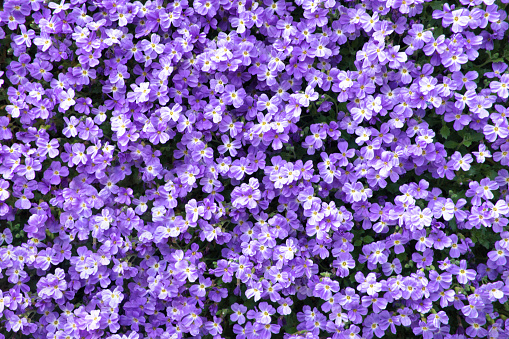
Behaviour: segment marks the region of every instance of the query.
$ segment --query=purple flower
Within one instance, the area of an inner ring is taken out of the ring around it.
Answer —
[[[466,318],[467,323],[471,325],[466,330],[467,335],[474,337],[476,336],[480,337],[484,337],[486,336],[488,331],[482,327],[486,322],[485,318],[480,317],[476,317],[472,318],[468,317],[469,318]]]
[[[215,15],[219,5],[217,2],[209,0],[195,0],[193,4],[193,6],[197,13],[201,15],[210,17],[211,18]]]
[[[321,282],[315,285],[314,291],[314,295],[324,300],[327,300],[332,297],[332,293],[335,293],[339,291],[339,283],[328,278],[326,278]]]
[[[39,293],[44,297],[50,298],[59,299],[63,297],[63,292],[67,288],[67,284],[64,279],[65,275],[64,271],[62,269],[58,269],[55,271],[55,275],[51,274],[48,275],[44,278],[39,281],[37,285]]]
[[[231,104],[236,108],[240,108],[243,104],[246,97],[246,93],[244,89],[242,88],[238,90],[235,89],[235,86],[229,84],[225,86],[225,92],[223,96],[224,97],[224,101],[227,105]]]
[[[76,103],[75,99],[74,101],[75,91],[71,88],[66,91],[61,91],[59,95],[60,103],[59,108],[62,112],[67,110]]]
[[[466,260],[461,260],[460,262],[460,266],[453,265],[449,270],[451,274],[457,275],[457,279],[460,284],[465,284],[469,281],[474,280],[476,276],[476,274],[475,270],[471,269],[467,269],[467,265]]]
[[[73,0],[53,2],[8,0],[0,13],[0,39],[11,38],[5,72],[0,72],[6,112],[0,119],[0,216],[4,230],[0,234],[0,270],[6,277],[0,303],[7,332],[60,338],[101,333],[114,339],[222,336],[225,315],[229,315],[234,333],[241,339],[268,338],[296,327],[288,339],[324,337],[382,337],[388,330],[395,335],[400,325],[425,338],[471,336],[501,336],[505,325],[497,315],[508,294],[506,267],[509,248],[507,191],[509,174],[502,168],[509,164],[507,110],[502,103],[508,96],[507,66],[499,49],[509,27],[505,10],[492,0],[464,0],[433,11],[432,18],[444,27],[442,34],[426,20],[425,3],[396,0],[376,4],[301,0],[294,4],[269,0],[253,3],[204,0],[129,2],[122,0],[91,4]],[[466,321],[466,327],[450,319],[456,309]],[[296,324],[286,324],[280,317],[296,312]],[[455,283],[473,286],[458,292]],[[324,299],[323,303],[309,306],[312,298]],[[485,313],[495,321],[486,324]]]
[[[20,165],[17,169],[18,176],[19,175],[21,175],[26,177],[26,179],[31,180],[35,178],[35,172],[40,170],[42,167],[41,163],[37,160],[32,158],[26,158],[25,163],[24,165]]]
[[[61,177],[67,177],[69,174],[68,168],[64,166],[62,167],[60,162],[54,161],[51,165],[44,173],[44,179],[46,180],[53,185],[58,185],[61,181]]]
[[[423,321],[419,321],[419,325],[418,326],[413,328],[413,331],[415,335],[422,335],[424,339],[428,339],[433,338],[433,332],[437,329],[432,325],[434,324],[427,323]]]
[[[204,207],[203,206],[199,206],[197,205],[197,201],[195,199],[191,199],[186,206],[186,212],[188,216],[192,216],[191,217],[190,221],[195,222],[197,221],[199,216],[203,215],[204,211]]]

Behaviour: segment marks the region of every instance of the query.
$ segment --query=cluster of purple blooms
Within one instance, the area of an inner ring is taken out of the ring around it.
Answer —
[[[35,338],[68,339],[214,338],[367,339],[406,332],[426,339],[509,338],[508,302],[509,294],[509,171],[502,169],[490,176],[488,166],[509,166],[508,65],[494,56],[486,64],[492,71],[482,74],[469,68],[483,55],[508,42],[507,0],[464,0],[432,10],[430,0],[383,0],[357,1],[317,0],[192,0],[129,2],[125,0],[6,0],[0,13],[0,42],[9,52],[9,64],[0,71],[0,85],[7,102],[0,118],[0,333]],[[483,135],[467,153],[460,146],[450,152],[429,123],[438,118],[455,131]],[[460,198],[445,189],[448,183],[475,167],[483,178],[464,182],[465,194]],[[479,258],[479,245],[467,236],[476,230],[497,237],[484,257]],[[332,121],[317,123],[309,120],[333,110]],[[435,27],[417,18],[430,11]],[[399,194],[383,193],[392,184],[399,184]],[[410,172],[423,179],[401,184]],[[22,235],[10,231],[19,222]],[[338,103],[348,112],[336,112]]]

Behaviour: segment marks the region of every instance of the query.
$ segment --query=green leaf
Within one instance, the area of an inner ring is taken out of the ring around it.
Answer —
[[[435,10],[442,10],[443,8],[443,2],[438,1],[434,1],[430,3],[431,8]]]
[[[480,141],[484,139],[485,135],[482,133],[475,133],[470,135],[469,139],[473,141]]]
[[[440,129],[440,134],[442,135],[444,139],[447,139],[449,137],[450,133],[450,129],[445,125]]]
[[[363,239],[364,243],[368,244],[374,241],[373,237],[369,236],[365,236]]]
[[[226,309],[222,309],[217,311],[216,314],[218,316],[224,317],[229,313],[230,313],[231,310],[227,308]]]
[[[457,230],[457,226],[456,221],[454,218],[449,221],[449,225],[453,231],[456,231]]]
[[[458,146],[458,143],[455,141],[449,140],[445,142],[444,145],[445,148],[454,149]]]

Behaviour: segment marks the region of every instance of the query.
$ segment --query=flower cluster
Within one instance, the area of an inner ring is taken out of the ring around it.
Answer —
[[[6,0],[0,13],[0,183],[0,338],[19,336],[34,338],[139,339],[143,338],[344,339],[421,336],[425,339],[509,338],[509,193],[509,107],[509,69],[507,0],[461,0],[448,3],[426,0],[293,0],[174,0],[137,1],[117,0]]]

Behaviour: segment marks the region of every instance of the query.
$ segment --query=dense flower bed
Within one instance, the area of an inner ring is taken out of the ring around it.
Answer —
[[[507,0],[463,0],[451,2],[412,0],[363,1],[281,0],[192,0],[129,2],[125,0],[5,0],[0,15],[0,337],[60,339],[215,338],[355,339],[364,338],[509,338],[509,232],[508,228],[509,138],[507,101],[509,97]]]

